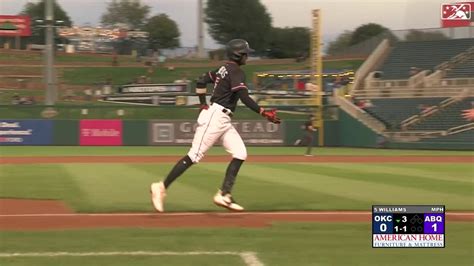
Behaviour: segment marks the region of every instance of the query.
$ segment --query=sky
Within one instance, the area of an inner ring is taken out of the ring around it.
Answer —
[[[312,27],[311,9],[321,9],[322,19],[323,41],[326,43],[334,39],[345,30],[352,30],[363,24],[370,23],[378,23],[392,30],[407,29],[436,28],[440,27],[440,4],[454,2],[442,0],[319,0],[260,0],[272,18],[273,27]],[[181,47],[192,47],[197,45],[197,0],[140,0],[151,7],[150,16],[164,13],[177,23],[181,34]],[[109,0],[56,0],[69,15],[75,25],[99,25],[101,16],[105,10]],[[27,2],[34,2],[38,0],[0,0],[0,15],[15,15],[19,13]],[[219,47],[208,34],[205,35],[205,48],[215,48]]]

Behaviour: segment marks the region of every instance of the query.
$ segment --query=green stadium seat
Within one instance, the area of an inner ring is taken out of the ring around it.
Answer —
[[[465,39],[457,39],[447,40],[429,41],[407,42],[398,42],[382,66],[379,70],[383,73],[381,77],[383,79],[408,79],[410,75],[409,71],[411,67],[416,67],[422,70],[431,70],[433,71],[436,66],[446,61],[460,53],[465,51],[469,48],[474,46],[474,38],[469,38]]]

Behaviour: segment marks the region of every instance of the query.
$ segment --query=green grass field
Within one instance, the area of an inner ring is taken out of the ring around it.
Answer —
[[[53,230],[42,232],[20,231],[0,231],[0,253],[27,252],[129,252],[133,251],[212,252],[219,251],[238,252],[253,251],[264,265],[401,265],[473,265],[474,223],[447,222],[446,249],[371,249],[371,228],[369,223],[278,223],[269,228],[255,229],[146,229],[142,228],[78,230]],[[327,163],[321,164],[299,163],[247,163],[242,166],[233,195],[250,211],[271,210],[370,210],[372,204],[445,204],[447,210],[474,211],[474,169],[472,164],[388,163],[380,164]],[[169,163],[151,164],[78,164],[0,165],[0,197],[13,198],[61,199],[79,212],[151,212],[148,190],[149,184],[164,177],[173,165]],[[185,255],[133,256],[129,255],[72,257],[0,257],[0,265],[246,265],[240,257],[232,255]],[[192,167],[169,189],[166,206],[168,211],[222,211],[212,204],[211,197],[220,185],[226,167],[226,163],[202,163]],[[184,147],[1,147],[1,156],[28,156],[181,155],[188,150]],[[322,148],[314,150],[316,155],[371,155],[378,156],[429,155],[446,156],[457,155],[472,156],[473,152]],[[269,148],[249,147],[249,154],[295,154],[303,154],[303,148]],[[209,154],[224,154],[223,148],[215,147]]]
[[[449,265],[464,266],[473,265],[474,261],[472,254],[473,242],[466,233],[474,230],[473,223],[447,223],[447,232],[446,249],[371,249],[371,231],[370,224],[320,223],[298,223],[296,224],[276,224],[270,228],[260,229],[115,229],[36,232],[0,232],[2,240],[0,244],[1,252],[55,252],[59,251],[76,252],[147,251],[151,252],[170,251],[176,252],[207,251],[255,252],[261,262],[267,265],[282,265],[286,266],[301,265],[395,265]],[[209,255],[187,256],[120,256],[102,257],[8,258],[0,258],[0,265],[135,265],[246,265],[236,256]]]

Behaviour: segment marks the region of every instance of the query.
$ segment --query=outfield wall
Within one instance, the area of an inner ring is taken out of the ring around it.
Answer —
[[[41,119],[33,120],[21,119],[13,120],[0,120],[0,145],[53,145],[82,146],[171,146],[191,144],[197,124],[194,120],[135,120],[101,119],[65,120],[51,120]],[[298,139],[302,138],[305,132],[302,128],[305,122],[304,120],[292,120],[286,121],[278,125],[262,119],[258,120],[240,120],[233,122],[234,127],[238,130],[247,145],[262,146],[282,146],[291,145]],[[338,146],[337,131],[337,121],[328,121],[326,129],[331,131],[327,136],[326,144],[332,146]],[[318,145],[316,132],[314,145]]]
[[[197,123],[195,120],[136,120],[102,119],[62,120],[48,120],[44,119],[32,120],[0,120],[0,145],[48,145],[89,146],[162,146],[191,145]],[[233,122],[234,127],[238,130],[247,145],[270,146],[282,146],[287,144],[285,132],[294,130],[288,129],[289,123],[275,124],[262,119],[258,120],[241,120]],[[293,125],[298,128],[302,121]]]
[[[28,145],[87,146],[171,146],[181,145],[190,146],[193,137],[197,121],[189,119],[128,120],[112,119],[51,120],[47,119],[0,119],[0,145]],[[362,123],[340,109],[337,120],[325,121],[324,146],[339,147],[387,148],[410,149],[440,149],[463,150],[474,150],[474,142],[467,143],[459,142],[421,142],[401,143],[385,141],[381,144],[381,137]],[[248,146],[293,146],[296,140],[302,138],[305,133],[302,127],[306,121],[289,119],[278,125],[273,124],[262,119],[254,120],[235,119],[233,123]],[[314,146],[318,146],[319,132],[314,132]]]

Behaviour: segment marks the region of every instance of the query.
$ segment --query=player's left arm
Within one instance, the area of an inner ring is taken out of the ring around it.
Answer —
[[[212,71],[210,71],[203,74],[197,79],[196,86],[196,94],[198,95],[201,107],[201,109],[206,109],[208,108],[206,100],[207,86],[207,84],[212,83],[214,83],[216,79],[216,70]]]

